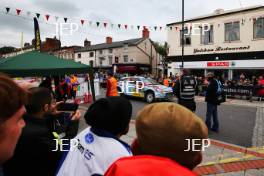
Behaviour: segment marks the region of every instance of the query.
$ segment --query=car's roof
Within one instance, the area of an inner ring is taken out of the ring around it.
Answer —
[[[133,78],[140,78],[143,79],[141,78],[145,79],[145,77],[141,76],[131,76],[127,77],[123,77],[122,79]]]

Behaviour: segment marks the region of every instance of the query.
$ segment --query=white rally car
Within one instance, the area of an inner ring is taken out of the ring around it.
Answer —
[[[173,91],[171,87],[169,87],[162,85],[158,83],[154,80],[150,78],[141,77],[137,76],[134,76],[130,77],[125,77],[119,80],[118,85],[118,92],[120,93],[121,97],[122,95],[136,97],[144,98],[145,102],[151,103],[156,100],[172,100],[173,96]]]

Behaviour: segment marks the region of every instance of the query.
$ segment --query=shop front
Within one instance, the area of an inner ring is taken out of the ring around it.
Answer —
[[[114,73],[121,74],[138,75],[147,74],[145,73],[150,73],[150,66],[146,64],[113,64],[113,67]]]
[[[261,59],[257,60],[236,60],[214,61],[200,61],[184,62],[184,68],[189,69],[190,69],[191,73],[196,76],[204,76],[209,72],[214,72],[216,76],[220,76],[225,79],[231,80],[235,79],[239,79],[239,77],[242,73],[246,76],[245,77],[250,79],[253,75],[254,76],[264,75],[264,59]],[[170,67],[169,71],[173,74],[179,74],[180,72],[181,67],[182,63],[180,62],[172,62],[171,64],[170,62]]]

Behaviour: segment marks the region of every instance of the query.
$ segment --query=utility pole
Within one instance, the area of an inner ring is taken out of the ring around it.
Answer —
[[[182,56],[181,60],[182,58],[182,62],[181,69],[185,68],[184,67],[184,30],[185,32],[184,25],[184,0],[182,0],[182,36],[181,34],[182,42]]]

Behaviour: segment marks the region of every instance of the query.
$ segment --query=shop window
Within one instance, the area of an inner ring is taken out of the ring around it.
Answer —
[[[181,46],[184,41],[184,45],[191,45],[191,29],[185,28],[184,31],[184,37],[182,41],[182,34],[183,30],[180,30],[180,44]]]
[[[214,36],[213,29],[213,24],[212,26],[211,24],[210,29],[207,28],[209,28],[208,26],[204,26],[204,28],[201,27],[200,29],[201,43],[201,44],[206,45],[213,43],[213,34]]]
[[[113,53],[113,49],[109,49],[109,53],[112,54]]]
[[[254,35],[254,39],[263,38],[264,38],[264,17],[260,18],[254,19],[253,26]]]
[[[226,42],[230,42],[240,40],[240,22],[233,22],[231,23],[225,23],[225,40]]]
[[[81,58],[81,53],[79,53],[78,56],[78,58]]]

